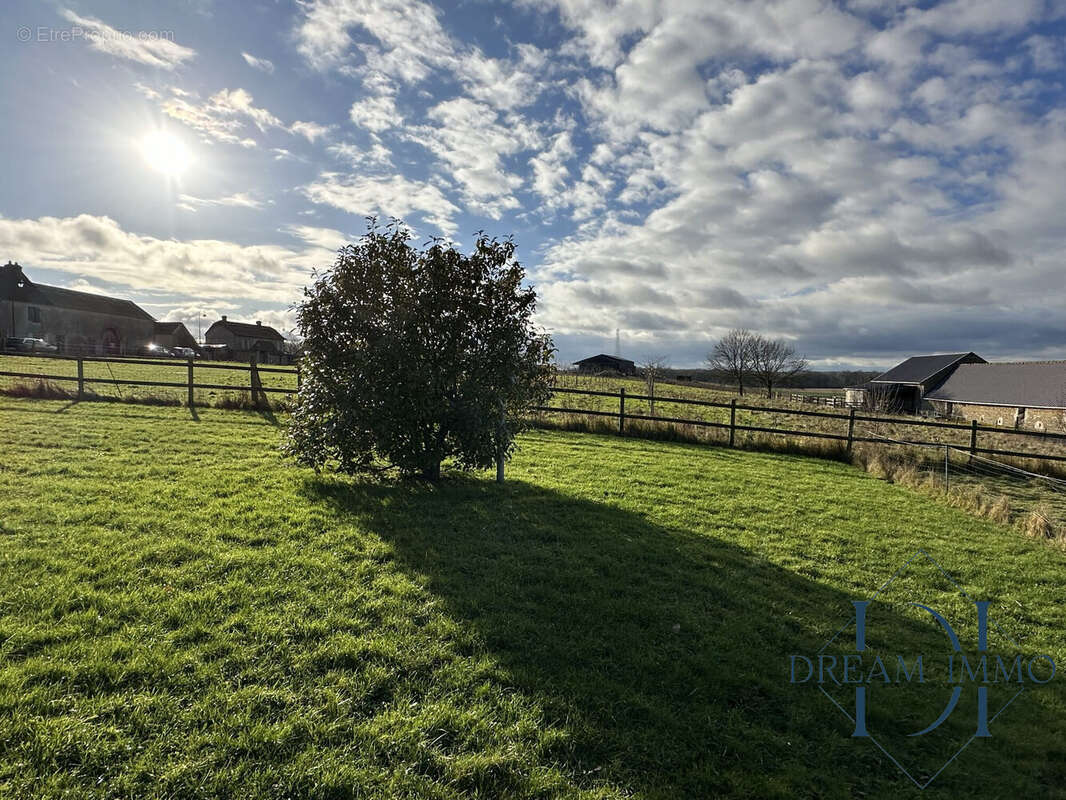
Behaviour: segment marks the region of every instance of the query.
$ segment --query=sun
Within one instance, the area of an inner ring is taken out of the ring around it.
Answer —
[[[193,154],[181,139],[165,131],[158,130],[147,134],[139,141],[139,147],[142,157],[149,166],[159,172],[172,178],[179,178],[193,162]]]

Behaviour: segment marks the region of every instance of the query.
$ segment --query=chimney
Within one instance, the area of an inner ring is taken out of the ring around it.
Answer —
[[[227,320],[227,316],[225,315],[221,315],[221,320],[222,322],[226,322]]]
[[[262,324],[262,322],[257,320],[256,323],[257,326],[261,326]]]

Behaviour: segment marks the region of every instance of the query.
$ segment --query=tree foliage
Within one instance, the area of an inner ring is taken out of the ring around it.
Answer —
[[[303,382],[295,401],[284,447],[285,452],[313,468],[331,467],[349,473],[395,467],[402,473],[438,479],[442,460],[451,456],[462,469],[490,467],[499,452],[509,456],[528,407],[546,402],[550,392],[553,348],[550,338],[536,331],[532,321],[536,298],[533,288],[523,285],[524,271],[514,258],[515,243],[479,234],[469,255],[438,239],[420,251],[411,245],[411,231],[396,221],[381,229],[373,220],[361,240],[340,250],[334,266],[308,287],[296,313],[303,342]]]

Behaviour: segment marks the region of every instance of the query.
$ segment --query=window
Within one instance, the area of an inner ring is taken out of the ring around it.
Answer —
[[[27,310],[28,316],[28,321],[31,323],[40,323],[40,311],[38,307],[33,306],[29,306]]]

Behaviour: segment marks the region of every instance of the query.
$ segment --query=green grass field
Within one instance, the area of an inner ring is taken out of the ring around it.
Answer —
[[[1062,551],[833,461],[547,430],[526,434],[503,487],[483,475],[451,475],[440,484],[338,479],[291,466],[278,456],[279,419],[250,412],[0,398],[0,797],[498,798],[912,797],[920,793],[870,741],[852,739],[850,723],[815,687],[789,684],[788,655],[815,652],[851,614],[851,600],[867,597],[919,548],[925,548],[976,598],[994,600],[993,618],[1023,651],[1066,659],[1066,558]],[[993,739],[974,741],[922,794],[926,797],[1066,797],[1066,696],[1059,676],[1043,687],[1028,689],[992,724]],[[932,736],[908,739],[944,706],[946,689],[872,690],[870,725],[917,777],[928,778],[974,731],[971,698]],[[944,646],[943,637],[905,602],[917,598],[945,611],[967,642],[974,637],[965,606],[934,567],[919,560],[896,581],[871,619],[871,646],[905,654]]]

